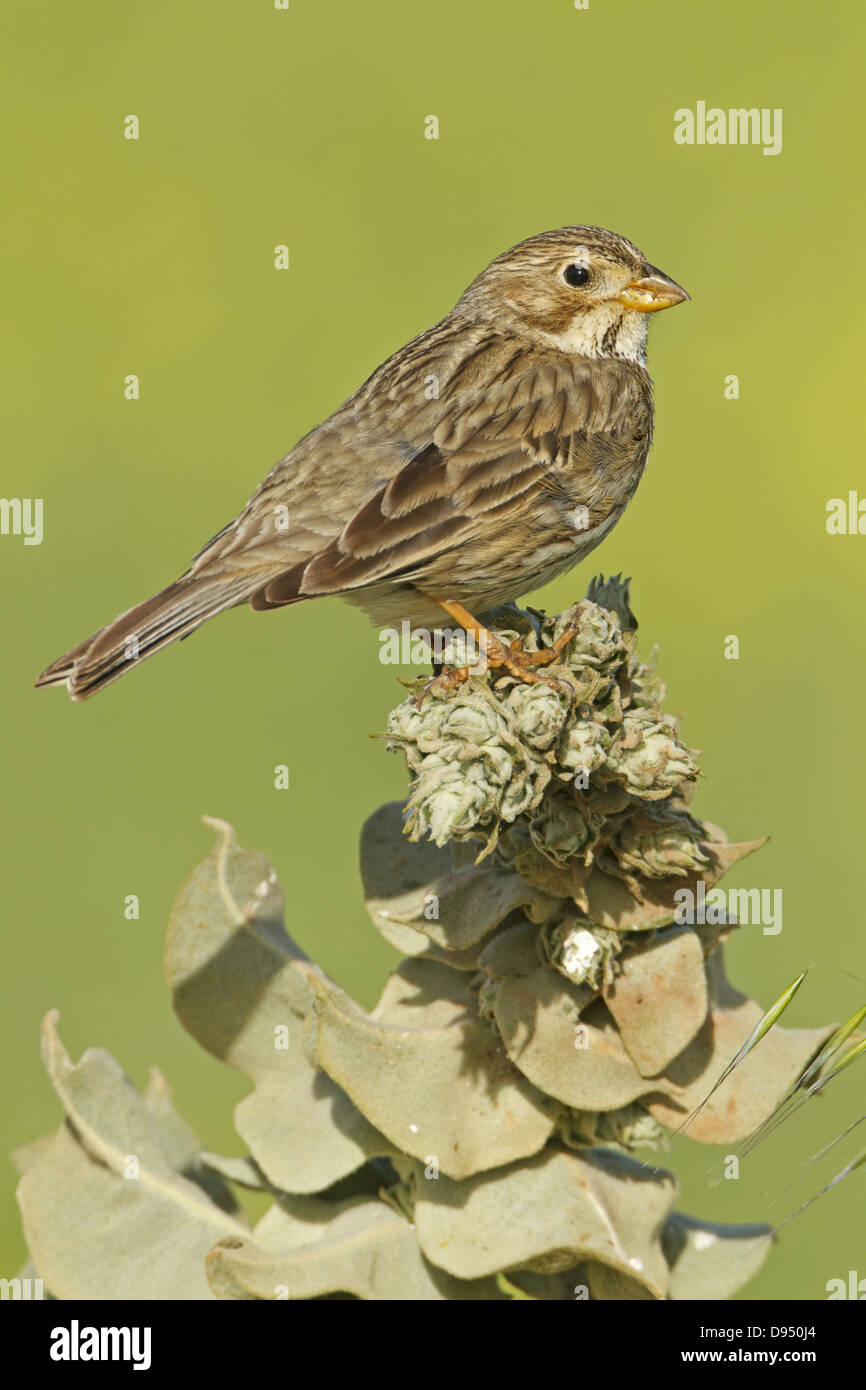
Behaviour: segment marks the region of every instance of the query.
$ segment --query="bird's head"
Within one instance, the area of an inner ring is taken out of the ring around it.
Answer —
[[[687,292],[646,260],[637,246],[618,234],[597,227],[572,226],[533,236],[500,255],[479,275],[460,300],[460,309],[485,322],[571,354],[587,357],[616,357],[644,362],[648,315],[689,299]]]

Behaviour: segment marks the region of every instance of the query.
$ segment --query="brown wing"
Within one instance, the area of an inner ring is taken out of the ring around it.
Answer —
[[[265,583],[250,600],[254,609],[271,608],[303,598],[357,589],[391,577],[410,581],[418,567],[466,542],[482,528],[497,526],[497,513],[541,493],[561,495],[564,506],[577,504],[591,494],[594,469],[604,467],[612,442],[633,438],[635,450],[646,452],[651,426],[651,404],[647,374],[622,363],[561,360],[524,371],[493,391],[458,392],[423,447],[351,517],[338,536],[309,560],[299,562]]]

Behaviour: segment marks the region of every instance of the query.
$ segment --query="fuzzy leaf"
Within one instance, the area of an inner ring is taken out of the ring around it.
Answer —
[[[616,1109],[657,1090],[660,1083],[643,1078],[628,1055],[603,1006],[593,1003],[595,991],[586,985],[572,985],[561,973],[538,961],[534,950],[535,928],[526,923],[507,928],[481,956],[481,965],[495,975],[510,966],[510,971],[498,981],[493,998],[494,1018],[509,1057],[525,1076],[543,1092],[578,1110],[595,1111]]]
[[[282,894],[267,857],[240,849],[230,825],[210,821],[220,834],[213,852],[185,882],[173,909],[166,946],[166,969],[179,1019],[196,1040],[216,1057],[242,1070],[254,1082],[255,1090],[239,1102],[235,1112],[236,1129],[270,1182],[283,1190],[302,1193],[322,1190],[360,1166],[368,1156],[389,1154],[390,1144],[368,1124],[338,1085],[308,1062],[303,1045],[304,1021],[312,1006],[310,979],[322,976],[284,931]]]
[[[772,1227],[762,1224],[740,1225],[726,1225],[698,1220],[677,1211],[671,1215],[662,1234],[663,1249],[671,1270],[668,1298],[688,1301],[728,1299],[753,1277],[762,1264],[772,1246]]]
[[[454,1279],[428,1263],[420,1252],[413,1228],[406,1219],[377,1198],[331,1204],[310,1197],[289,1199],[271,1209],[257,1227],[254,1240],[234,1237],[221,1241],[207,1257],[207,1277],[216,1296],[222,1299],[308,1299],[342,1291],[360,1299],[402,1301],[458,1299],[497,1299],[498,1292],[492,1280],[470,1282]]]
[[[539,1093],[508,1060],[493,1029],[478,1017],[476,1000],[464,975],[436,963],[416,959],[404,963],[391,979],[374,1014],[365,1014],[344,992],[323,979],[315,979],[317,1031],[312,1043],[319,1063],[350,1096],[361,1112],[402,1151],[419,1158],[435,1155],[442,1171],[459,1178],[538,1152],[551,1133],[559,1107],[556,1101]]]
[[[227,1157],[203,1150],[199,1156],[202,1167],[227,1181],[249,1190],[267,1192],[274,1190],[264,1174],[254,1160],[248,1157]]]
[[[654,1301],[658,1296],[645,1284],[621,1270],[596,1262],[591,1262],[587,1268],[587,1281],[592,1298],[599,1301]]]
[[[604,994],[604,1000],[617,1025],[622,1043],[640,1073],[647,1078],[660,1073],[691,1041],[706,1018],[708,1006],[703,950],[696,934],[689,928],[678,928],[658,936],[646,947],[641,948],[623,959],[621,971]]]
[[[17,1193],[28,1247],[43,1279],[58,1298],[190,1300],[211,1297],[204,1273],[204,1256],[218,1237],[246,1235],[246,1223],[217,1206],[200,1182],[182,1175],[175,1165],[191,1171],[191,1134],[170,1108],[162,1079],[156,1101],[149,1103],[138,1094],[113,1058],[101,1049],[89,1049],[74,1066],[56,1033],[56,1013],[48,1014],[43,1025],[43,1061],[68,1119],[56,1134],[29,1147],[18,1157],[23,1173]],[[135,1159],[139,1176],[126,1176]]]
[[[675,894],[686,888],[696,894],[698,882],[703,882],[708,892],[731,866],[766,843],[765,839],[739,844],[703,843],[701,848],[712,855],[712,863],[691,875],[641,881],[641,897],[637,900],[626,881],[595,868],[589,874],[574,898],[583,913],[596,924],[623,931],[649,930],[669,925],[674,921],[676,906]]]
[[[669,1272],[658,1237],[677,1191],[672,1175],[651,1169],[608,1149],[594,1149],[578,1154],[550,1148],[530,1159],[457,1184],[448,1178],[426,1179],[420,1165],[414,1164],[415,1216],[418,1240],[428,1258],[457,1277],[470,1278],[527,1267],[546,1274],[566,1269],[585,1260],[598,1261],[641,1284],[655,1298],[665,1297]]]
[[[514,873],[497,864],[453,866],[450,854],[425,841],[409,842],[403,834],[403,814],[399,803],[391,802],[380,808],[365,824],[361,842],[361,867],[368,912],[384,935],[395,923],[424,934],[439,950],[437,958],[447,960],[449,953],[465,953],[491,932],[517,907],[549,908],[551,902]]]
[[[158,1125],[162,1146],[171,1165],[178,1173],[191,1178],[209,1194],[215,1203],[229,1213],[243,1217],[242,1210],[225,1178],[206,1163],[200,1141],[195,1133],[174,1108],[168,1082],[158,1068],[151,1067],[143,1099]]]

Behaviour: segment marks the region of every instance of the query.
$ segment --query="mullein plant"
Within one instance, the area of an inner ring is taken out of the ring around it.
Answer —
[[[864,1046],[856,1028],[785,1029],[776,1022],[793,989],[767,1014],[728,983],[723,948],[736,923],[678,921],[677,891],[706,889],[762,842],[735,844],[689,809],[699,767],[663,706],[664,690],[652,667],[638,659],[627,586],[618,579],[594,582],[586,599],[555,619],[505,608],[494,627],[501,640],[548,646],[573,622],[578,632],[537,685],[478,668],[459,686],[413,687],[388,720],[387,746],[404,754],[413,780],[407,806],[388,804],[371,815],[361,834],[361,877],[373,925],[404,957],[368,1014],[306,957],[285,932],[281,888],[266,856],[240,849],[230,826],[214,820],[215,849],[182,886],[167,933],[166,970],[178,1018],[207,1052],[242,1071],[253,1085],[234,1113],[244,1157],[208,1153],[173,1108],[166,1081],[155,1071],[141,1096],[106,1051],[91,1048],[74,1066],[60,1042],[55,1012],[43,1024],[43,1057],[66,1117],[59,1131],[19,1151],[19,1198],[33,1275],[57,1298],[290,1299],[348,1295],[364,1299],[726,1299],[752,1277],[773,1242],[769,1225],[721,1226],[676,1211],[677,1183],[656,1161],[674,1132],[708,1144],[738,1145],[767,1129]],[[268,1210],[252,1229],[236,1194],[238,1186],[267,1194]]]

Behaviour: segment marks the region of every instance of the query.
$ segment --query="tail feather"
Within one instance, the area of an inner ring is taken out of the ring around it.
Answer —
[[[37,687],[66,683],[73,701],[86,699],[119,678],[134,666],[176,640],[186,637],[212,616],[247,599],[261,583],[261,576],[254,578],[248,572],[211,576],[187,574],[155,595],[120,615],[112,622],[56,660],[41,673],[36,682]]]

